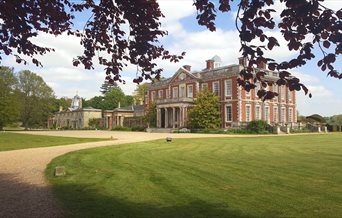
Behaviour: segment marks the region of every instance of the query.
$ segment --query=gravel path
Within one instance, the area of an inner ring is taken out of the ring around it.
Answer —
[[[20,132],[18,133],[58,136],[93,138],[104,138],[108,139],[113,138],[116,140],[76,144],[70,145],[28,149],[0,152],[0,218],[15,217],[64,217],[66,214],[53,196],[49,185],[44,176],[44,171],[47,165],[52,159],[56,157],[72,151],[96,147],[144,141],[159,139],[171,136],[173,138],[188,138],[211,137],[228,137],[223,135],[184,134],[151,133],[133,132],[93,131],[32,131],[28,132]]]

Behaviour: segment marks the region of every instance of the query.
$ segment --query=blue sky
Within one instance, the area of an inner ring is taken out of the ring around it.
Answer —
[[[193,0],[159,0],[162,11],[166,17],[162,21],[162,28],[168,31],[169,35],[162,39],[161,41],[167,49],[174,53],[187,52],[186,57],[179,63],[170,63],[162,60],[158,61],[158,65],[164,69],[162,76],[169,77],[173,75],[178,68],[186,64],[191,65],[193,70],[202,70],[205,66],[205,61],[215,55],[220,55],[224,65],[237,63],[237,59],[239,56],[239,40],[237,31],[235,30],[234,15],[237,11],[233,6],[233,12],[224,15],[220,14],[217,18],[217,32],[211,32],[197,25],[195,8],[192,5]],[[79,39],[70,36],[64,35],[57,37],[44,34],[40,34],[35,40],[39,44],[55,48],[55,52],[46,55],[40,58],[44,66],[43,68],[38,68],[31,64],[26,66],[16,64],[14,58],[5,57],[1,65],[12,66],[17,71],[24,69],[28,69],[42,76],[47,83],[54,89],[56,97],[72,97],[77,92],[83,97],[88,99],[99,94],[100,87],[104,80],[105,74],[102,67],[98,65],[91,71],[85,70],[81,67],[72,67],[72,58],[82,53],[82,48],[79,44]],[[314,60],[303,67],[292,70],[295,75],[299,77],[310,90],[313,95],[311,99],[306,96],[301,92],[297,92],[297,108],[301,115],[309,115],[314,113],[318,113],[327,116],[338,114],[342,114],[341,80],[334,79],[329,77],[316,66],[317,61]],[[269,56],[279,61],[286,60],[292,57],[294,53],[288,51],[284,40],[281,40],[281,36],[280,32],[275,30],[271,34],[277,37],[280,42],[281,47],[274,50]],[[137,86],[131,82],[136,73],[136,68],[133,66],[128,66],[122,74],[126,81],[125,85],[120,85],[126,94],[131,94]],[[326,0],[325,5],[333,9],[342,8],[342,0]],[[76,26],[82,26],[83,20],[88,16],[83,15],[82,18],[75,21]],[[339,57],[339,62],[335,65],[337,70],[342,71],[342,59]],[[279,11],[283,6],[278,0],[273,8]],[[317,57],[321,56],[320,52],[316,50]]]

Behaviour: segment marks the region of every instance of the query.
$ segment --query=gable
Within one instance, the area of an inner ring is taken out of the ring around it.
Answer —
[[[177,70],[177,71],[173,76],[170,81],[169,84],[180,82],[188,80],[192,80],[193,79],[198,80],[198,78],[196,77],[188,71],[182,67]]]

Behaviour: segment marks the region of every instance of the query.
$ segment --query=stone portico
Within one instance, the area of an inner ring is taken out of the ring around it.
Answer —
[[[191,104],[181,103],[177,103],[173,104],[157,105],[157,128],[180,128],[185,127],[188,119],[188,110],[191,106]]]

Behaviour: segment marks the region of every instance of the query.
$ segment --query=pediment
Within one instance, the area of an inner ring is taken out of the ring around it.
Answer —
[[[184,81],[194,79],[199,79],[196,77],[187,70],[182,67],[180,68],[179,68],[173,76],[170,82],[171,83]]]

